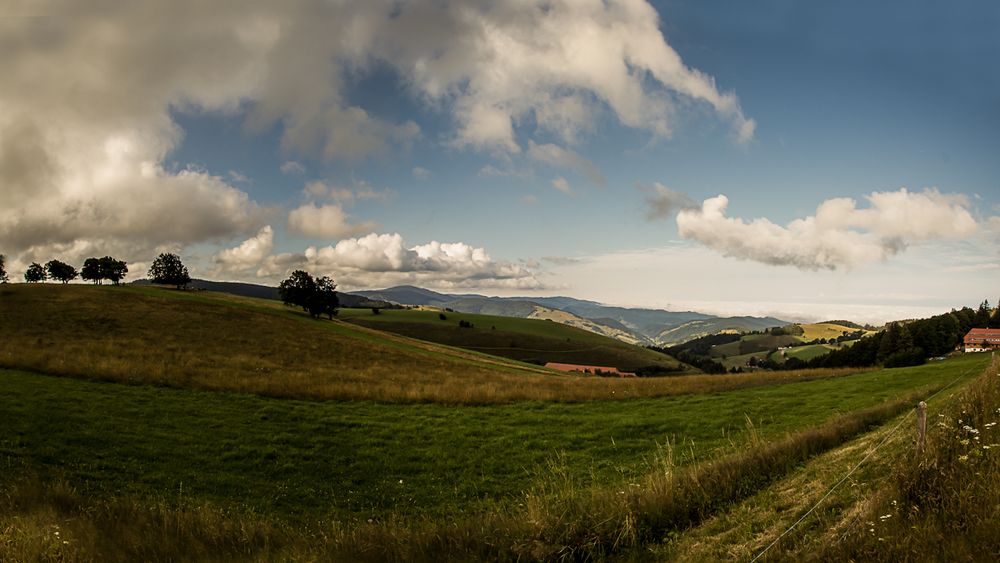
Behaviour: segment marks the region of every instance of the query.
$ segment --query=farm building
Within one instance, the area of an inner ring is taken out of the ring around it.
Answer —
[[[627,372],[623,372],[614,367],[602,366],[592,366],[549,362],[545,364],[546,368],[554,369],[559,371],[598,375],[611,375],[621,377],[636,377],[636,373]]]
[[[1000,329],[972,328],[965,336],[963,342],[965,352],[980,352],[1000,349]]]

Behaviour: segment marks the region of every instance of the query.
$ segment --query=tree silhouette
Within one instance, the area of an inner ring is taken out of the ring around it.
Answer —
[[[0,283],[8,283],[8,275],[5,269],[5,256],[0,254]]]
[[[300,270],[294,270],[290,276],[279,284],[279,294],[282,300],[286,305],[302,307],[313,318],[317,318],[325,313],[331,320],[337,313],[339,301],[335,291],[336,285],[329,277],[322,277],[315,279],[307,272]]]
[[[110,256],[106,256],[98,260],[100,278],[110,280],[114,285],[118,285],[121,280],[127,275],[128,271],[127,265],[124,261],[118,260]],[[189,277],[185,283],[191,282]],[[184,269],[184,274],[186,277],[186,269]]]
[[[45,281],[47,279],[47,275],[43,266],[35,262],[34,262],[26,269],[24,276],[25,281],[29,283],[36,283]]]
[[[103,278],[101,276],[99,259],[95,257],[91,257],[86,259],[82,267],[80,275],[83,280],[90,281],[96,284],[100,284]]]
[[[181,289],[191,282],[187,268],[183,264],[179,256],[171,253],[161,253],[154,261],[149,269],[148,276],[153,283],[169,285],[174,285],[177,289]]]
[[[49,279],[57,280],[65,284],[74,279],[79,275],[75,267],[66,263],[56,260],[50,260],[45,266]]]

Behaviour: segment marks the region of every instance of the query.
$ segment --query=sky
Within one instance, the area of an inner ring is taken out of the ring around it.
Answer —
[[[295,268],[333,277],[342,291],[412,284],[448,292],[514,296],[566,295],[611,304],[802,320],[846,318],[866,323],[924,316],[1000,298],[1000,6],[990,1],[760,2],[607,0],[403,1],[0,0],[0,250],[14,279],[31,263],[111,255],[129,262],[130,279],[143,277],[158,252],[178,252],[194,277],[275,285]]]

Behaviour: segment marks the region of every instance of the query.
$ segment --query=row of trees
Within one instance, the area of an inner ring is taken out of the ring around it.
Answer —
[[[44,265],[34,262],[29,265],[24,274],[24,280],[29,283],[37,283],[51,280],[66,283],[78,278],[98,284],[108,281],[117,286],[126,277],[128,270],[126,262],[109,256],[87,258],[79,272],[74,266],[58,260],[51,260]],[[190,275],[178,255],[169,253],[161,253],[151,265],[148,276],[151,282],[175,286],[179,289],[191,283]],[[5,267],[5,257],[0,254],[0,282],[5,283],[9,280]]]
[[[51,260],[43,266],[36,262],[31,263],[24,274],[24,280],[29,283],[38,283],[51,279],[65,284],[79,277],[84,280],[99,284],[106,280],[116,285],[128,274],[128,268],[125,262],[109,256],[101,258],[87,258],[79,272],[74,266],[58,260]]]

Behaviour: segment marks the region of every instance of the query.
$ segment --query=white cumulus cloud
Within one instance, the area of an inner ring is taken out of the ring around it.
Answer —
[[[372,233],[362,237],[345,239],[332,246],[310,247],[300,254],[288,253],[267,257],[257,275],[264,277],[281,277],[294,268],[305,268],[315,273],[331,276],[344,287],[369,288],[410,283],[439,288],[538,288],[543,287],[531,269],[519,264],[494,260],[485,249],[461,242],[445,243],[434,241],[422,245],[408,246],[400,233],[382,234]]]
[[[274,247],[273,230],[269,224],[260,230],[255,236],[244,241],[236,247],[225,249],[214,255],[213,260],[222,270],[230,272],[238,272],[256,268],[266,258],[270,255]]]
[[[729,200],[724,194],[705,200],[700,208],[680,211],[676,219],[680,235],[697,241],[727,256],[774,265],[789,265],[806,270],[850,268],[863,264],[883,261],[904,249],[907,245],[924,241],[968,238],[979,230],[979,226],[969,211],[967,198],[957,194],[943,194],[933,188],[913,193],[904,188],[894,192],[874,192],[865,197],[869,207],[859,208],[855,199],[837,198],[825,201],[818,207],[815,215],[795,220],[783,227],[763,218],[746,221],[725,215]]]
[[[313,238],[340,238],[374,230],[378,228],[377,223],[367,222],[359,224],[352,224],[349,217],[343,210],[340,205],[332,204],[318,205],[312,203],[304,205],[289,212],[287,227],[291,233]]]
[[[695,102],[729,123],[740,142],[752,138],[754,122],[743,114],[735,95],[718,89],[713,78],[686,65],[660,32],[658,12],[644,0],[525,0],[517,3],[372,0],[367,2],[148,0],[111,3],[98,0],[50,0],[5,5],[0,38],[0,247],[13,256],[52,244],[88,243],[131,248],[134,254],[159,245],[185,245],[251,234],[268,222],[265,211],[220,174],[202,170],[174,170],[163,163],[184,139],[174,115],[213,113],[245,118],[249,131],[280,131],[282,148],[293,155],[354,159],[412,143],[423,134],[415,121],[384,118],[346,94],[353,81],[375,68],[393,71],[412,97],[442,111],[453,123],[449,144],[497,153],[523,153],[524,136],[538,135],[571,143],[595,123],[595,114],[607,113],[624,125],[660,136],[670,136],[678,110]],[[335,207],[299,211],[297,221],[313,232],[336,230],[315,218],[327,215],[337,224]],[[292,159],[280,167],[285,174],[302,174],[303,167]],[[598,175],[583,162],[568,162],[596,181]]]

